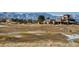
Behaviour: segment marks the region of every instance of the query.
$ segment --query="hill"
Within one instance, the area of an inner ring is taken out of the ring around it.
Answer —
[[[38,16],[42,15],[46,17],[45,18],[49,17],[52,18],[57,18],[59,16],[55,16],[45,12],[0,12],[0,17],[6,18],[5,17],[9,18],[13,18],[26,19],[31,19],[36,20]]]

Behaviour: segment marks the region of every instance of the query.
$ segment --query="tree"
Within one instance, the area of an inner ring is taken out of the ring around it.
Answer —
[[[27,22],[26,18],[25,20],[24,18],[23,23],[26,24]]]
[[[47,17],[47,19],[50,19],[50,17]]]
[[[25,19],[21,19],[15,18],[17,19],[12,18],[11,20],[14,22],[22,24],[22,23],[26,24],[27,22],[27,20]]]
[[[37,23],[37,20],[32,20],[33,25],[34,24]]]
[[[28,23],[32,23],[32,19],[28,19]]]
[[[41,14],[38,18],[38,22],[41,24],[45,19],[46,18],[42,15]]]

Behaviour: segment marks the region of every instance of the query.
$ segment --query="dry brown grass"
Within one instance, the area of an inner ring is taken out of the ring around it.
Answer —
[[[4,27],[0,28],[0,33],[6,33],[5,35],[0,35],[0,46],[34,46],[32,47],[37,46],[37,47],[42,46],[49,46],[47,47],[52,46],[59,46],[57,47],[62,46],[60,47],[65,46],[79,46],[79,40],[77,40],[73,42],[69,42],[67,39],[68,38],[63,35],[59,33],[61,32],[65,32],[63,33],[71,34],[75,32],[79,31],[79,29],[78,25],[54,25],[48,24],[50,25],[44,24],[24,24],[26,25],[18,24],[7,24],[5,25],[9,27]],[[44,31],[47,33],[40,33],[42,34],[38,33],[26,33],[29,31]],[[63,31],[65,30],[60,27],[65,27],[67,29],[72,30],[72,32],[68,32],[70,31],[66,32]],[[17,34],[7,34],[7,33],[11,33],[12,32],[21,32]],[[17,35],[22,35],[22,37],[20,38],[16,38],[15,36]]]

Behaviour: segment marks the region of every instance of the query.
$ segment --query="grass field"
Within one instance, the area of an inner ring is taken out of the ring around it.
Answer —
[[[0,25],[0,46],[5,47],[3,46],[8,47],[6,46],[11,47],[51,47],[49,46],[53,47],[51,46],[58,47],[67,47],[65,46],[70,47],[71,47],[74,46],[72,47],[79,46],[79,39],[77,39],[72,42],[73,41],[68,41],[66,36],[62,35],[61,32],[64,33],[69,34],[78,33],[79,31],[79,25],[59,25],[45,24],[3,24],[5,25]]]

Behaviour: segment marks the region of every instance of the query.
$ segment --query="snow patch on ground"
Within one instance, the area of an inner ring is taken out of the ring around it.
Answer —
[[[64,35],[69,39],[66,40],[72,40],[79,39],[79,34],[73,34],[69,35],[64,33],[60,33]]]

